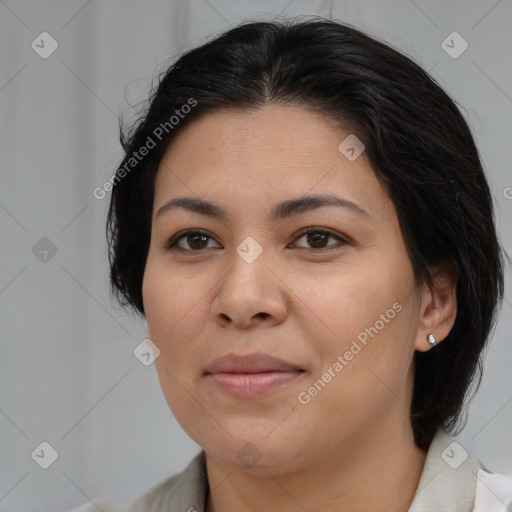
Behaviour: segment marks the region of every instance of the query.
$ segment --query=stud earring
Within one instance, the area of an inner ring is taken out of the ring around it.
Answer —
[[[428,343],[432,346],[434,346],[436,342],[436,338],[435,337],[432,333],[428,335],[427,338]]]

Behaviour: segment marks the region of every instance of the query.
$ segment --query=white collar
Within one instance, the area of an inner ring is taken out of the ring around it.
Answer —
[[[472,456],[443,430],[439,430],[430,445],[415,496],[408,512],[508,512],[512,510],[512,479],[501,475],[489,474],[477,459]],[[149,508],[154,504],[153,500],[156,496],[159,510],[194,510],[204,512],[206,495],[208,488],[205,453],[201,450],[182,472],[160,483],[133,504],[129,511]]]

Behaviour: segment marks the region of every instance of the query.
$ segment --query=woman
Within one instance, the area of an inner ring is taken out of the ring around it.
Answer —
[[[505,476],[492,474],[447,435],[459,425],[465,395],[475,378],[503,291],[502,256],[494,225],[491,196],[471,133],[455,104],[427,73],[394,49],[344,24],[322,20],[246,23],[183,55],[164,75],[146,113],[122,141],[126,155],[114,178],[108,222],[112,289],[120,301],[145,316],[160,383],[167,402],[182,428],[203,448],[185,470],[149,490],[125,510],[253,511],[436,511],[505,510],[512,501],[512,483]],[[80,510],[122,510],[110,502],[98,500]]]

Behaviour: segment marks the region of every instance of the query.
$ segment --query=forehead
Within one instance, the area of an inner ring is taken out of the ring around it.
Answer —
[[[164,201],[181,195],[196,196],[216,202],[242,206],[257,205],[266,209],[284,199],[312,193],[337,193],[359,204],[367,210],[389,209],[390,201],[375,176],[364,154],[352,161],[339,149],[340,144],[351,134],[315,113],[300,108],[280,105],[268,105],[257,110],[222,109],[208,113],[191,122],[174,138],[161,161],[155,183],[155,212]]]

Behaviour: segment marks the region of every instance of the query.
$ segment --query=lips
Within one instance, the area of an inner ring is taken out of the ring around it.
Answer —
[[[209,380],[230,396],[238,398],[254,398],[264,396],[289,384],[304,372],[300,367],[269,355],[257,353],[258,354],[243,355],[229,354],[215,360],[206,368],[205,373]]]
[[[221,373],[251,373],[274,372],[285,372],[301,370],[298,366],[291,364],[279,359],[266,354],[255,353],[257,354],[242,355],[230,354],[221,357],[213,361],[206,369],[206,373],[210,374]]]

